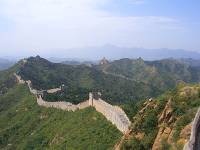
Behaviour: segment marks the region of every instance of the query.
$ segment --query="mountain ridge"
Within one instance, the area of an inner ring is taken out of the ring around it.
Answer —
[[[1,121],[0,126],[4,130],[0,130],[0,146],[5,147],[10,146],[15,148],[40,147],[47,148],[52,146],[51,143],[57,148],[59,147],[53,139],[60,139],[62,148],[67,144],[72,148],[74,141],[69,139],[69,135],[65,136],[62,133],[62,131],[50,125],[52,131],[61,133],[59,135],[48,133],[42,130],[42,132],[37,131],[29,133],[26,129],[28,128],[22,118],[17,121],[17,117],[24,117],[34,124],[33,120],[41,120],[39,126],[43,127],[43,120],[45,123],[46,114],[51,121],[58,121],[60,129],[64,129],[63,122],[63,112],[44,108],[37,107],[32,104],[37,102],[30,95],[27,88],[23,86],[17,86],[13,73],[19,73],[26,80],[33,80],[33,86],[38,87],[42,89],[46,87],[59,87],[64,82],[64,91],[60,93],[46,95],[45,100],[49,97],[49,101],[57,99],[59,102],[66,98],[66,102],[78,97],[73,103],[78,103],[80,98],[84,97],[88,91],[96,91],[100,90],[93,87],[100,84],[100,88],[105,89],[104,96],[110,99],[112,103],[116,103],[123,108],[131,121],[130,133],[128,133],[119,140],[120,136],[114,127],[110,126],[102,120],[107,129],[112,128],[111,131],[105,130],[96,124],[89,132],[84,131],[87,129],[81,129],[81,133],[87,136],[94,132],[98,134],[92,134],[97,141],[103,137],[99,137],[101,131],[107,135],[103,141],[105,147],[112,147],[115,145],[125,150],[131,149],[138,150],[147,150],[151,147],[156,150],[158,147],[165,150],[172,148],[182,149],[184,145],[189,140],[189,136],[191,132],[190,124],[195,114],[197,109],[200,105],[199,101],[200,97],[200,89],[199,84],[193,84],[199,82],[199,69],[195,66],[193,71],[193,64],[187,64],[179,60],[167,59],[156,61],[145,61],[141,58],[135,59],[123,59],[97,65],[90,66],[80,65],[67,65],[59,63],[52,63],[38,56],[22,60],[8,70],[0,71],[0,92],[1,90],[0,100],[1,104],[0,109],[1,113],[0,117]],[[64,113],[68,118],[72,115],[80,119],[80,123],[77,123],[77,128],[81,123],[83,118],[86,115],[90,116],[89,124],[95,120],[91,109],[87,109],[73,114]],[[168,87],[162,96],[159,92],[153,98],[148,91],[150,89],[154,92],[162,88],[159,86],[150,86],[159,81],[163,84],[172,79],[173,86],[166,86]],[[77,135],[79,143],[76,148],[87,147],[85,144],[90,143],[91,147],[97,145],[86,139],[80,142],[83,137],[78,136],[76,129],[72,127],[73,120],[67,125],[72,130],[71,135]],[[17,147],[16,141],[10,137],[16,135],[20,130],[23,131],[20,135],[21,136],[26,132],[28,135],[26,140]],[[6,119],[11,113],[14,120],[14,125]],[[146,94],[135,101],[131,94],[139,95]],[[120,96],[124,98],[120,103],[112,100],[119,99]],[[115,137],[115,139],[110,141],[105,141],[107,137]],[[114,73],[109,75],[103,72],[104,69],[109,72]],[[35,115],[40,113],[44,111],[39,119]],[[63,141],[63,135],[67,139],[68,143]],[[123,94],[117,95],[116,89]],[[9,127],[5,128],[5,123],[9,123]],[[125,101],[126,96],[132,101]],[[130,78],[139,81],[133,81],[125,78]],[[143,91],[137,91],[139,87]],[[157,82],[151,83],[152,79]],[[128,90],[133,91],[130,95]],[[52,113],[50,118],[49,110]],[[32,122],[31,115],[34,115]],[[119,72],[123,75],[119,77]],[[110,84],[113,86],[107,88]],[[156,79],[161,76],[158,81]],[[32,127],[29,123],[28,126]],[[113,96],[111,99],[109,96]],[[43,143],[37,142],[42,141]]]
[[[65,55],[72,59],[75,55],[77,58],[84,59],[98,60],[104,57],[114,60],[114,59],[127,58],[125,57],[132,58],[136,58],[141,57],[146,60],[158,60],[166,58],[170,58],[172,57],[176,59],[181,58],[187,58],[200,59],[200,53],[195,51],[190,51],[182,49],[178,49],[158,48],[151,49],[145,48],[139,48],[129,47],[131,48],[124,47],[120,47],[107,44],[109,45],[99,46],[94,46],[81,48],[61,49],[53,49],[51,50],[52,52],[48,54],[40,54],[43,56],[52,56],[61,57],[66,56]]]

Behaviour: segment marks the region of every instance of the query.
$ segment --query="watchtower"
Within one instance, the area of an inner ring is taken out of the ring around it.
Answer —
[[[97,100],[101,99],[101,93],[99,92],[90,92],[89,95],[89,106],[93,106],[93,100]]]

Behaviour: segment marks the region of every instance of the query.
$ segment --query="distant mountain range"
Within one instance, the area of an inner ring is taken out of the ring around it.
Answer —
[[[36,55],[39,55],[48,60],[55,63],[59,63],[63,62],[67,64],[72,62],[76,64],[84,63],[88,64],[88,62],[94,64],[98,63],[96,62],[104,57],[105,57],[109,60],[117,60],[122,58],[126,58],[135,59],[140,57],[144,60],[159,60],[168,58],[181,59],[189,58],[193,59],[200,60],[200,52],[196,51],[187,50],[181,49],[170,49],[166,48],[152,49],[145,48],[129,47],[130,48],[125,47],[121,47],[107,44],[108,45],[100,46],[92,46],[80,48],[73,48],[67,49],[61,48],[57,48],[46,50],[42,50]],[[22,56],[18,56],[14,55],[16,56],[9,56],[1,57],[0,59],[3,58],[8,60],[12,60],[16,62],[21,59],[22,59],[29,56],[24,55]],[[29,54],[32,55],[34,54]]]
[[[67,58],[72,58],[76,57],[78,59],[74,59],[76,60],[80,59],[80,60],[84,59],[91,60],[97,60],[102,58],[105,57],[109,59],[131,58],[137,58],[141,57],[145,60],[156,60],[168,58],[176,58],[174,59],[181,58],[185,58],[200,59],[200,53],[192,51],[189,51],[181,49],[170,49],[164,48],[156,49],[136,48],[129,48],[119,47],[111,45],[103,45],[105,46],[97,47],[75,48],[71,49],[63,49],[51,50],[48,55],[50,56],[54,56],[60,58],[66,57]]]
[[[10,67],[15,64],[15,63],[16,62],[12,61],[2,58],[0,58],[0,70],[8,69]]]
[[[180,59],[183,63],[187,64],[193,67],[200,67],[200,60],[199,59],[185,58],[184,59]]]

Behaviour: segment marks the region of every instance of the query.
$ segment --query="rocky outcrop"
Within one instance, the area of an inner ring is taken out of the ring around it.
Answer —
[[[186,144],[185,145],[183,149],[186,150],[196,150],[200,148],[200,147],[196,146],[199,145],[198,142],[197,142],[200,137],[198,133],[200,128],[200,108],[198,111],[195,117],[193,122],[187,125],[183,128],[182,129],[180,133],[180,137],[176,143],[175,142],[173,139],[173,135],[175,130],[174,127],[175,125],[176,127],[176,122],[181,118],[174,118],[172,114],[173,110],[171,106],[171,98],[166,105],[162,113],[159,118],[158,125],[159,123],[159,130],[156,138],[153,145],[152,150],[160,150],[162,147],[162,141],[164,140],[173,147],[172,148],[176,149],[175,145],[177,144],[182,145]],[[190,92],[187,87],[187,93],[188,91]],[[181,95],[183,96],[184,94],[182,93]],[[188,143],[188,139],[190,139],[189,141]],[[185,89],[184,92],[185,94]]]
[[[174,118],[172,116],[172,111],[173,111],[171,107],[171,98],[167,103],[162,113],[159,118],[158,122],[159,126],[159,130],[153,145],[152,150],[160,150],[162,146],[162,141],[165,140],[169,143],[170,143],[171,139],[170,141],[171,137],[170,139],[171,136],[170,136],[172,132],[172,127],[171,129],[170,125],[174,120]]]
[[[158,123],[160,124],[164,123],[168,124],[168,125],[172,123],[173,119],[172,114],[173,111],[171,107],[171,98],[167,103],[160,117],[159,118]]]
[[[184,145],[189,141],[191,133],[192,123],[191,123],[187,125],[181,130],[180,137],[180,138],[177,142],[178,144],[183,145]]]
[[[123,142],[131,137],[131,130],[127,131],[122,137],[121,140],[116,143],[113,149],[116,150],[121,150],[123,143]]]
[[[183,88],[182,88],[180,92],[180,96],[185,97],[193,97],[191,96],[195,97],[193,96],[198,96],[199,87],[195,87],[187,86]]]

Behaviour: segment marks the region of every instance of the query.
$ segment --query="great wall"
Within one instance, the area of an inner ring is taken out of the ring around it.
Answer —
[[[98,93],[89,93],[89,100],[85,100],[85,101],[76,105],[73,104],[69,102],[65,102],[61,101],[57,102],[49,102],[45,101],[42,97],[44,90],[42,90],[42,91],[37,90],[32,88],[31,82],[30,80],[26,81],[23,80],[20,76],[15,73],[14,75],[16,78],[18,83],[21,84],[27,84],[29,89],[31,93],[37,97],[37,103],[39,106],[50,107],[60,109],[67,111],[75,111],[81,109],[83,109],[89,107],[94,107],[96,110],[97,111],[104,115],[106,119],[110,121],[112,124],[116,126],[118,130],[125,134],[126,133],[129,131],[129,127],[131,124],[131,123],[124,111],[119,107],[117,106],[113,106],[100,98],[102,94]],[[61,88],[55,88],[57,89],[53,89],[45,90],[46,91],[49,93],[54,93],[61,90]]]
[[[30,80],[26,81],[23,80],[20,76],[15,73],[16,74],[14,74],[19,84],[27,84],[29,89],[31,93],[37,97],[37,103],[39,106],[55,108],[60,109],[67,111],[74,111],[82,109],[89,107],[93,107],[99,112],[104,115],[107,120],[108,120],[120,130],[124,135],[119,143],[116,144],[114,150],[119,150],[122,143],[127,133],[130,132],[129,128],[131,124],[131,123],[128,118],[124,111],[119,107],[117,106],[113,106],[105,101],[101,99],[101,93],[89,93],[89,100],[85,100],[85,101],[76,105],[73,104],[69,102],[65,102],[61,101],[57,102],[49,102],[45,101],[42,97],[43,91],[40,91],[32,88]],[[191,133],[189,141],[184,146],[183,150],[196,150],[200,149],[200,107],[192,123]],[[58,88],[46,90],[45,91],[49,93],[54,93],[61,90],[61,87]]]
[[[191,133],[189,141],[186,143],[183,150],[199,150],[200,148],[200,108],[199,108],[192,123]]]

